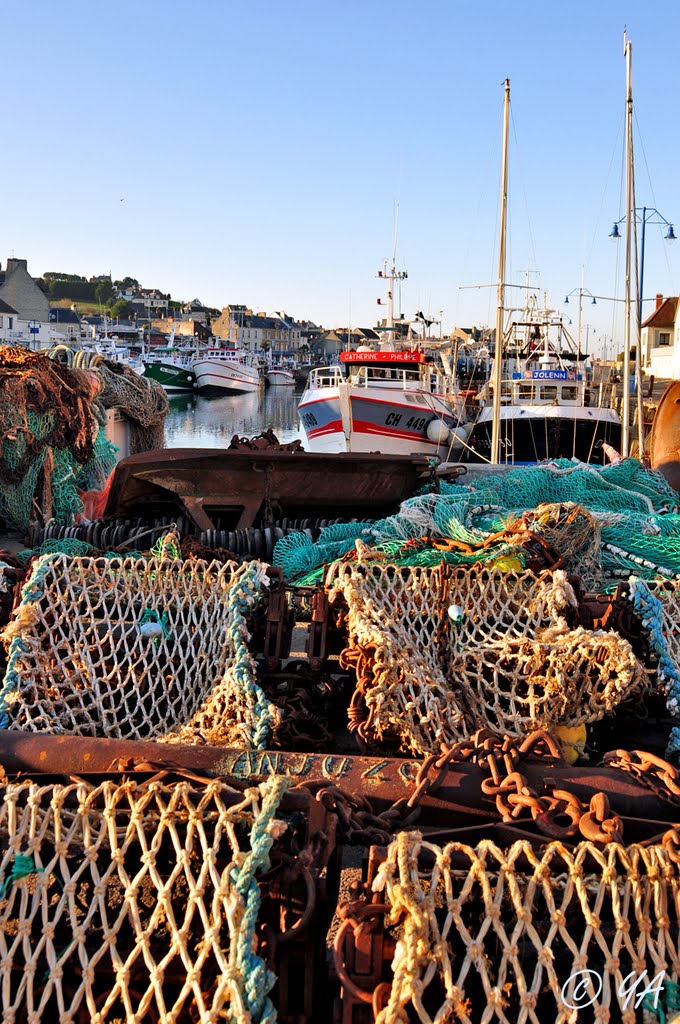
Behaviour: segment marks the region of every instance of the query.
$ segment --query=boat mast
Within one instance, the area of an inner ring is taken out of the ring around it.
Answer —
[[[506,259],[507,186],[508,180],[508,146],[510,95],[510,79],[505,79],[503,144],[502,167],[501,173],[499,259],[498,280],[498,289],[493,378],[492,430],[491,445],[491,463],[498,464],[500,460],[500,418],[503,342],[504,302]]]
[[[630,367],[631,345],[631,270],[633,250],[633,235],[635,231],[635,218],[633,176],[633,108],[632,85],[632,43],[625,38],[624,43],[624,54],[626,61],[626,222],[625,310],[624,317],[624,352],[622,382],[623,393],[622,400],[622,449],[621,453],[624,458],[628,457],[630,449]],[[639,350],[636,356],[639,364],[640,356]]]
[[[383,271],[379,271],[377,276],[387,280],[388,287],[387,296],[387,306],[386,327],[385,331],[386,337],[385,341],[381,343],[381,349],[387,351],[392,351],[396,350],[394,327],[394,282],[404,280],[408,277],[407,271],[396,271],[396,255],[393,255],[390,270],[387,269],[387,260],[384,260]],[[378,299],[378,304],[382,304],[380,299]]]

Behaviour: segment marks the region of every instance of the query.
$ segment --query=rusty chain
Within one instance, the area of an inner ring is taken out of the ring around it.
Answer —
[[[680,774],[677,768],[659,756],[649,752],[636,750],[630,751],[618,749],[605,755],[603,762],[607,767],[618,769],[630,774],[662,799],[674,804],[680,804]]]
[[[346,792],[336,786],[321,785],[314,796],[337,814],[343,838],[349,843],[386,845],[395,831],[408,827],[416,821],[424,798],[435,794],[445,781],[451,764],[476,763],[487,774],[480,784],[483,795],[495,800],[496,809],[503,823],[514,823],[529,816],[541,832],[551,838],[564,840],[577,835],[596,843],[622,842],[623,824],[618,816],[611,813],[607,795],[602,792],[595,794],[586,805],[575,794],[556,788],[539,796],[519,769],[526,760],[564,760],[557,739],[538,729],[520,742],[510,737],[500,737],[487,730],[480,730],[471,737],[423,760],[410,795],[399,800],[381,814],[375,814],[368,798]]]

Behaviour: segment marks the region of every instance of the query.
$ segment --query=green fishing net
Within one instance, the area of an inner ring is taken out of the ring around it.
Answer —
[[[569,460],[514,469],[504,473],[464,478],[455,483],[441,483],[441,494],[422,494],[403,502],[397,515],[372,523],[338,524],[323,530],[316,544],[304,533],[289,534],[276,544],[273,562],[281,567],[286,580],[302,587],[321,583],[326,566],[336,559],[362,557],[407,566],[486,564],[517,569],[528,564],[534,553],[508,541],[507,530],[521,533],[523,525],[565,556],[565,567],[582,575],[588,588],[606,588],[634,572],[644,579],[680,575],[680,520],[678,496],[661,475],[647,470],[634,458],[600,469]],[[447,539],[455,543],[448,549],[440,543]]]
[[[115,465],[116,448],[106,439],[101,420],[97,417],[95,401],[96,386],[90,377],[54,362],[45,355],[0,345],[0,518],[7,527],[23,530],[37,517],[66,524],[83,508],[77,491],[101,488]]]

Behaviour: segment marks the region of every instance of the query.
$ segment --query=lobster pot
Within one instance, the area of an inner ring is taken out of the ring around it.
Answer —
[[[575,626],[577,599],[564,571],[541,573],[453,568],[443,565],[434,568],[334,563],[328,571],[326,584],[330,600],[344,607],[349,641],[341,662],[357,671],[357,691],[351,710],[353,723],[365,741],[398,740],[403,749],[418,753],[439,751],[442,743],[452,744],[483,727],[518,738],[538,728],[550,731],[556,725],[574,726],[598,720],[641,686],[645,677],[629,643],[614,632],[594,631]]]
[[[603,849],[584,841],[571,850],[556,841],[537,851],[529,841],[518,841],[503,850],[488,839],[473,847],[454,841],[443,848],[423,841],[419,833],[400,833],[390,846],[373,884],[374,890],[383,892],[390,911],[386,920],[394,929],[398,939],[391,965],[391,979],[382,995],[375,1023],[460,1021],[466,1024],[593,1024],[601,1022],[628,1024],[666,1019],[659,1012],[677,990],[679,870],[669,850],[661,844],[627,847],[613,843]]]
[[[8,666],[1,695],[4,724],[12,729],[126,739],[150,739],[249,746],[265,744],[271,709],[255,681],[255,665],[247,647],[250,639],[247,620],[260,603],[267,570],[260,562],[221,564],[175,558],[97,558],[50,554],[37,559],[5,637],[10,640]]]
[[[258,954],[255,928],[261,900],[255,870],[267,869],[274,840],[271,831],[286,832],[286,825],[274,818],[282,792],[280,778],[240,793],[219,780],[201,784],[158,776],[143,785],[132,781],[39,785],[21,782],[3,786],[0,807],[0,978],[3,1021],[87,1022],[208,1021],[273,1019],[268,993],[275,980]]]

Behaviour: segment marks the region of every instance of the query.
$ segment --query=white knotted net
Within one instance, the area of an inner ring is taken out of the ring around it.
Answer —
[[[98,1024],[226,1020],[246,1024],[276,1019],[268,995],[274,981],[256,951],[255,928],[260,901],[255,871],[268,869],[273,836],[286,828],[274,818],[285,784],[279,777],[240,793],[218,779],[201,785],[191,781],[156,778],[146,783],[106,781],[96,786],[82,780],[65,785],[10,784],[3,786],[0,809],[0,956],[1,1016],[3,1022]]]
[[[392,963],[393,977],[375,1024],[460,1022],[466,1024],[594,1024],[600,1022],[635,1024],[643,1020],[643,995],[648,985],[677,982],[680,965],[678,938],[679,867],[662,844],[626,847],[615,842],[602,849],[586,841],[571,849],[556,841],[538,851],[527,841],[517,841],[504,850],[488,839],[473,847],[454,841],[442,848],[422,840],[418,833],[400,833],[390,847],[373,884],[374,891],[382,891],[391,911],[386,921],[397,929],[398,941]],[[644,1006],[657,1005],[652,992]]]
[[[535,574],[476,569],[420,568],[335,563],[329,571],[326,584],[331,601],[345,600],[349,647],[343,652],[343,664],[356,668],[358,689],[364,701],[364,720],[358,730],[365,740],[397,738],[403,748],[417,753],[438,751],[442,743],[451,744],[483,727],[518,738],[538,728],[549,731],[556,725],[572,726],[600,719],[643,684],[643,672],[628,642],[613,632],[588,630],[568,624],[578,604],[564,571]]]
[[[262,563],[208,563],[200,560],[125,558],[121,559],[77,557],[60,554],[39,558],[24,588],[22,601],[4,635],[9,644],[9,660],[1,697],[8,728],[129,739],[166,739],[175,741],[227,743],[244,746],[262,746],[275,715],[255,681],[255,665],[247,647],[250,637],[247,620],[260,600],[267,573]]]

